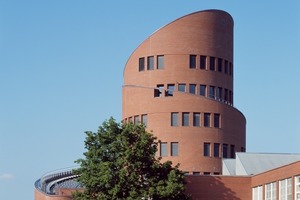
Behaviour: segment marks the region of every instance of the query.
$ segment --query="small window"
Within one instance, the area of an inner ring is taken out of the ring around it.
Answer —
[[[133,122],[132,119],[132,117],[129,117],[129,121],[128,119],[129,123]]]
[[[178,126],[178,113],[176,112],[172,112],[171,115],[171,126]]]
[[[224,68],[225,74],[228,74],[228,62],[229,61],[225,60],[225,70]]]
[[[209,172],[205,172],[202,174],[206,175],[210,175],[212,173]]]
[[[138,116],[134,116],[134,124],[137,124],[135,125],[139,124],[139,116],[137,115]]]
[[[220,156],[220,152],[219,154],[220,150],[220,144],[218,143],[214,143],[214,157],[219,157]]]
[[[151,56],[147,57],[147,69],[150,70],[154,70],[154,56]]]
[[[200,69],[206,69],[206,56],[200,56]]]
[[[218,58],[218,72],[222,72],[223,62],[224,61],[220,58]]]
[[[182,112],[182,126],[189,126],[189,113],[188,112],[184,112],[183,114]]]
[[[161,84],[157,85],[157,86],[154,90],[154,97],[162,97],[162,94],[164,90],[164,85],[162,84]]]
[[[209,97],[213,99],[215,99],[215,86],[209,86]]]
[[[210,57],[210,70],[215,71],[215,57]]]
[[[220,114],[215,113],[214,116],[214,127],[216,128],[220,128]]]
[[[157,69],[164,69],[164,56],[163,55],[159,55],[158,57],[157,55]]]
[[[194,94],[196,94],[196,84],[190,84],[189,87],[189,93]]]
[[[171,156],[178,156],[178,142],[171,142]]]
[[[210,127],[210,113],[204,113],[204,127]]]
[[[178,91],[182,92],[186,92],[186,84],[178,84]]]
[[[231,61],[229,64],[229,75],[232,75],[233,73],[233,67]]]
[[[190,61],[189,66],[191,69],[195,69],[196,67],[196,55],[190,55]]]
[[[160,156],[163,157],[168,156],[167,149],[167,143],[165,142],[161,142],[160,145]]]
[[[143,57],[141,58],[139,58],[139,71],[144,71],[145,69],[145,58]]]
[[[228,158],[228,144],[223,144],[223,158]]]
[[[197,175],[196,176],[201,174],[199,173],[201,172],[193,172],[193,175]]]
[[[174,84],[168,84],[167,87],[166,96],[173,96],[173,94],[175,86]]]
[[[230,156],[231,158],[235,158],[235,145],[230,145]]]
[[[193,113],[193,126],[198,127],[200,126],[200,113]]]
[[[204,156],[209,157],[210,157],[211,153],[210,152],[210,143],[204,143]]]
[[[142,124],[146,127],[147,127],[148,119],[147,120],[147,116],[148,115],[144,114],[141,116]]]
[[[200,85],[200,95],[202,96],[206,96],[206,85]]]
[[[222,88],[221,87],[217,87],[216,94],[217,100],[221,101],[222,99]]]
[[[228,89],[225,89],[224,92],[224,100],[227,104],[228,102]]]
[[[233,94],[231,90],[229,90],[229,97],[228,95],[229,99],[230,100],[228,100],[230,105],[234,104],[233,103]]]

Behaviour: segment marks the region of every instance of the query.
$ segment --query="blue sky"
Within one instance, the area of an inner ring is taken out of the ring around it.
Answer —
[[[90,130],[95,131],[102,122],[112,116],[119,121],[121,120],[121,94],[123,68],[129,56],[139,44],[157,29],[182,16],[196,11],[208,9],[221,9],[230,13],[235,20],[234,59],[234,94],[235,106],[247,117],[247,152],[269,152],[300,153],[300,95],[299,91],[300,81],[300,0],[280,1],[220,1],[209,0],[193,1],[165,0],[140,1],[136,0],[123,1],[35,0],[0,0],[0,199],[10,200],[33,199],[33,183],[43,174],[50,171],[75,165],[74,160],[82,157],[85,131]]]

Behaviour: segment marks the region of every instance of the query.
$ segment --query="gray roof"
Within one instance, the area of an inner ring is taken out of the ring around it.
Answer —
[[[266,153],[246,153],[238,152],[240,153],[236,153],[236,159],[224,159],[223,162],[223,175],[253,175],[257,174],[289,164],[295,162],[300,161],[300,154],[288,154]]]

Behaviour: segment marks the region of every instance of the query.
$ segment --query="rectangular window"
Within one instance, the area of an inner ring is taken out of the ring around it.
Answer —
[[[144,71],[145,69],[145,58],[143,57],[141,58],[139,58],[139,71]]]
[[[160,156],[163,157],[168,156],[167,149],[167,142],[161,142],[160,145]]]
[[[193,126],[198,127],[200,126],[200,113],[193,113]]]
[[[279,199],[284,200],[292,200],[292,178],[287,178],[289,179],[286,179],[279,181]]]
[[[200,56],[200,69],[206,69],[206,56]]]
[[[233,71],[233,67],[231,61],[229,64],[229,75],[232,75]]]
[[[210,143],[204,143],[204,156],[209,157],[210,157],[211,153],[210,152]]]
[[[129,117],[129,123],[133,122],[132,119],[132,117]]]
[[[161,97],[164,90],[164,85],[163,84],[159,84],[159,86],[158,84],[154,90],[154,97]]]
[[[171,156],[178,156],[178,142],[171,142]]]
[[[235,145],[230,145],[230,156],[231,158],[235,158]]]
[[[134,124],[139,124],[139,116],[134,116]]]
[[[224,94],[224,99],[225,103],[228,103],[228,89],[225,89]]]
[[[300,198],[300,176],[296,176],[295,179],[295,192],[294,190],[295,195],[295,199],[299,200]]]
[[[229,99],[228,100],[230,105],[234,104],[233,103],[233,95],[232,91],[229,90],[229,96],[228,94]]]
[[[147,120],[147,115],[145,114],[144,113],[141,117],[141,121],[144,126],[147,127],[148,119]]]
[[[200,95],[202,96],[206,96],[206,85],[200,85]]]
[[[225,70],[225,74],[228,74],[228,61],[226,59],[224,64],[225,64],[224,68],[225,66],[224,72]]]
[[[270,183],[265,185],[265,200],[276,200],[276,182],[272,182],[274,183]]]
[[[164,56],[163,55],[159,55],[158,57],[157,55],[157,69],[163,69],[164,67]]]
[[[220,150],[220,144],[218,143],[214,143],[214,157],[219,157],[220,156],[220,152],[219,154]]]
[[[189,93],[194,94],[196,94],[196,84],[190,84],[189,87]]]
[[[210,57],[210,70],[215,71],[215,57]]]
[[[178,91],[182,92],[186,92],[186,84],[178,84]]]
[[[166,96],[173,96],[173,94],[175,86],[174,84],[168,84],[167,87]]]
[[[193,175],[200,175],[200,172],[193,172]]]
[[[189,66],[191,69],[195,69],[196,67],[196,55],[190,55],[190,61]]]
[[[224,61],[220,58],[218,58],[218,72],[222,72],[223,62]]]
[[[151,56],[147,57],[147,69],[150,70],[154,70],[154,56]]]
[[[178,126],[178,113],[176,112],[172,112],[171,115],[171,126]]]
[[[182,126],[189,126],[189,113],[185,112],[183,113],[182,114]]]
[[[216,128],[220,128],[220,114],[215,113],[214,116],[214,127]]]
[[[222,88],[221,87],[217,87],[216,94],[217,100],[221,101],[222,99]]]
[[[222,154],[223,158],[228,158],[228,144],[223,144],[223,156]]]
[[[210,113],[204,113],[204,127],[210,127]]]
[[[253,188],[252,189],[252,200],[262,200],[263,199],[262,190],[262,186],[258,186]]]
[[[215,86],[209,86],[209,97],[215,99]]]

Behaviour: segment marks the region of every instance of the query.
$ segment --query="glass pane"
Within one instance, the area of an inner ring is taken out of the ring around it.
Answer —
[[[171,126],[178,126],[178,113],[171,113]]]
[[[206,96],[206,85],[200,85],[200,95],[202,96]]]
[[[176,142],[172,142],[171,145],[171,156],[178,156],[178,143]]]
[[[210,127],[210,113],[204,113],[204,126],[206,127]]]
[[[206,56],[200,56],[200,69],[206,69]]]
[[[182,126],[189,126],[189,113],[182,113]]]
[[[194,94],[196,94],[196,84],[190,84],[189,87],[189,93]]]
[[[204,143],[204,156],[210,156],[210,143]]]
[[[196,55],[190,55],[190,63],[189,67],[192,68],[196,68]]]
[[[140,58],[139,59],[139,71],[144,71],[145,67],[145,61],[144,57]]]
[[[186,90],[186,84],[178,84],[178,91],[183,92],[187,91]]]
[[[147,69],[150,70],[154,70],[154,57],[153,56],[149,56],[147,59]]]
[[[199,127],[200,125],[200,113],[193,113],[193,126],[195,126]]]
[[[164,67],[164,56],[162,55],[158,56],[157,57],[157,69],[163,69]]]
[[[160,142],[160,155],[161,157],[169,155],[167,153],[167,143],[166,142],[162,142],[161,144]]]
[[[215,57],[210,57],[210,70],[214,71],[215,69]]]

